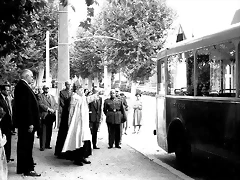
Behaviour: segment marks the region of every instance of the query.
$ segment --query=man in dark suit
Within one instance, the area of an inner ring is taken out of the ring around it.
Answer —
[[[45,85],[44,85],[42,89],[43,89],[43,93],[39,94],[39,102],[41,115],[40,126],[40,151],[44,151],[45,147],[47,149],[52,149],[52,147],[50,145],[52,134],[53,123],[55,122],[56,118],[57,103],[56,102],[54,98],[48,91],[49,91],[49,87]]]
[[[99,149],[96,144],[97,144],[97,134],[100,122],[102,115],[102,98],[99,96],[98,91],[94,90],[93,92],[94,94],[98,94],[99,99],[94,101],[90,103],[89,104],[89,114],[90,126],[91,130],[92,138],[93,149]]]
[[[12,106],[10,98],[9,100],[10,89],[10,85],[5,84],[0,86],[0,105],[6,113],[3,117],[1,123],[0,128],[1,126],[2,133],[6,135],[6,138],[7,142],[5,146],[4,145],[6,156],[7,162],[14,161],[14,159],[11,159],[11,145],[12,133],[11,133],[13,125],[12,118]]]
[[[33,74],[31,70],[25,68],[21,74],[21,79],[16,85],[14,93],[15,107],[14,115],[16,119],[16,122],[18,130],[17,154],[17,174],[23,174],[26,176],[41,176],[41,174],[36,173],[34,170],[34,163],[32,155],[32,152],[34,140],[34,134],[35,130],[39,127],[40,115],[39,108],[39,104],[37,99],[33,91],[30,86],[33,82]]]
[[[66,80],[65,85],[66,88],[60,91],[60,95],[59,104],[60,102],[59,110],[61,115],[60,116],[60,124],[56,142],[55,151],[54,155],[58,157],[59,158],[66,158],[66,153],[64,154],[63,155],[62,150],[68,131],[68,122],[69,110],[71,98],[72,93],[70,88],[71,86],[71,82]]]

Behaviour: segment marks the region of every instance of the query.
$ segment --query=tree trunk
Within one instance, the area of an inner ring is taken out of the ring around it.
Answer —
[[[108,75],[107,73],[108,76],[107,75],[108,78],[107,89],[109,93],[111,89],[112,73],[113,72],[108,72]]]
[[[92,76],[89,76],[88,79],[88,90],[92,90]]]
[[[36,83],[36,87],[41,87],[42,86],[42,82],[44,74],[44,63],[42,62],[40,62],[38,68],[38,73]]]
[[[95,78],[94,76],[94,86],[100,87],[99,86],[98,74]]]
[[[132,82],[131,87],[131,95],[134,96],[135,96],[138,84],[139,83]]]
[[[113,86],[115,78],[115,74],[113,73],[111,73],[111,89]]]
[[[121,67],[119,70],[119,89],[121,86]]]

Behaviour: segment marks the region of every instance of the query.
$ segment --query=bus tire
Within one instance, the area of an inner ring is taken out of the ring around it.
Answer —
[[[175,147],[175,152],[177,164],[181,167],[182,167],[186,168],[190,166],[191,162],[191,147],[182,137],[180,140],[179,138],[179,142],[178,140]]]

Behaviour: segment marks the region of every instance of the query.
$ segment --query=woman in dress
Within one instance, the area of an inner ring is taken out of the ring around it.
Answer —
[[[81,166],[82,166],[84,162],[86,164],[90,164],[91,162],[86,160],[86,159],[92,152],[91,145],[91,141],[90,141],[92,138],[89,126],[89,114],[88,103],[89,103],[95,100],[97,96],[93,95],[86,97],[79,83],[75,83],[73,86],[73,93],[71,98],[69,116],[69,124],[68,122],[69,128],[68,133],[66,138],[62,152],[73,151],[72,156],[72,160],[74,160],[74,164]]]
[[[138,134],[142,125],[142,103],[141,98],[140,100],[141,95],[140,93],[136,93],[136,100],[133,105],[133,111],[134,109],[133,116],[133,121],[134,133],[133,131],[134,135],[136,133],[136,129],[138,126],[138,130],[137,132]]]
[[[1,126],[0,128],[0,179],[3,180],[7,180],[8,170],[6,157],[5,153],[4,146],[5,145],[7,141],[6,142],[6,137],[1,131]],[[0,123],[2,118],[5,114],[5,113],[2,107],[0,107]]]

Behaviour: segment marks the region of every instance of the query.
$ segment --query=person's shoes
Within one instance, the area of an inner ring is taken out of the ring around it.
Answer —
[[[79,166],[83,166],[83,163],[81,162],[75,161],[72,163]]]
[[[40,177],[42,175],[40,174],[39,174],[34,171],[31,171],[27,173],[24,173],[24,176],[29,176],[36,177]]]
[[[95,146],[94,145],[93,149],[101,149],[99,147]]]
[[[66,160],[72,160],[70,161],[74,160],[74,155],[69,153],[70,154],[66,154],[65,157]]]
[[[109,146],[108,149],[114,148],[113,147],[113,146]]]
[[[116,146],[116,148],[121,149],[121,146]]]
[[[40,151],[44,151],[44,148],[40,148]]]
[[[14,159],[9,159],[8,158],[7,163],[14,161]]]
[[[64,154],[60,154],[58,155],[54,155],[59,159],[66,159],[66,155]]]
[[[44,147],[47,149],[52,149],[52,147],[50,146],[48,147]]]
[[[71,156],[64,158],[67,160],[74,161],[74,157],[73,156],[69,157]]]
[[[87,164],[91,164],[91,162],[86,160],[84,157],[82,160],[83,163]]]

